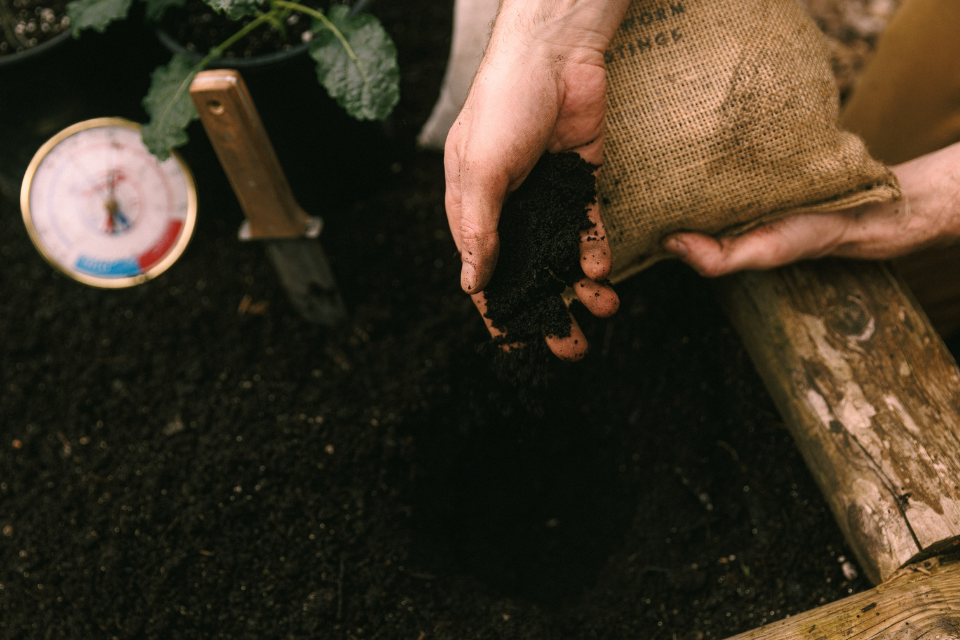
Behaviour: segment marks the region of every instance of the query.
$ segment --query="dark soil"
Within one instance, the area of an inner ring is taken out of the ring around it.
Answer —
[[[183,8],[175,8],[168,11],[161,22],[161,26],[187,49],[203,54],[226,40],[252,21],[253,18],[235,21],[214,10],[202,0],[188,0]],[[223,52],[225,58],[248,58],[259,55],[289,50],[308,41],[311,34],[312,17],[293,12],[285,21],[283,33],[273,25],[264,25]],[[326,9],[328,3],[308,0],[301,3],[312,8]]]
[[[66,16],[65,9],[68,0],[0,0],[0,57],[25,51],[54,38],[69,29],[69,20]]]
[[[499,225],[500,249],[496,270],[485,291],[488,318],[503,334],[497,341],[504,344],[539,342],[543,335],[565,337],[570,335],[571,323],[561,295],[564,289],[584,277],[580,262],[580,233],[594,226],[587,215],[587,207],[596,201],[595,166],[585,162],[577,153],[544,154],[525,181],[510,197],[503,208]]]
[[[314,638],[426,640],[430,638],[654,638],[688,640],[725,637],[867,588],[863,578],[846,579],[841,569],[850,552],[706,282],[678,264],[661,264],[618,287],[622,309],[609,321],[578,315],[593,351],[577,366],[554,363],[542,417],[525,410],[510,385],[498,383],[475,346],[487,339],[482,322],[458,285],[459,264],[443,212],[442,158],[414,150],[412,140],[436,97],[449,43],[450,3],[375,6],[399,46],[403,96],[393,121],[395,142],[359,164],[350,159],[348,140],[281,159],[315,168],[311,199],[325,202],[323,237],[352,315],[347,327],[331,332],[302,322],[286,299],[261,246],[236,242],[239,207],[227,196],[204,201],[194,241],[179,262],[157,280],[131,290],[101,291],[70,282],[44,263],[30,244],[12,197],[0,204],[0,549],[0,638]],[[211,193],[220,173],[199,154],[193,165],[201,193]]]

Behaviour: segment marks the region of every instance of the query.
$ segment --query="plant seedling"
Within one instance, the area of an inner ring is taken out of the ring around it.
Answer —
[[[181,54],[176,54],[166,66],[158,67],[151,76],[151,85],[143,104],[151,119],[142,129],[143,141],[152,153],[162,160],[168,157],[170,149],[183,145],[189,140],[185,129],[198,115],[187,90],[196,74],[222,55],[230,47],[261,26],[270,25],[282,33],[286,19],[295,12],[313,18],[309,54],[315,60],[318,81],[337,102],[353,117],[360,120],[381,120],[387,117],[399,100],[399,74],[395,44],[377,19],[369,14],[352,15],[349,6],[334,4],[327,12],[287,0],[203,0],[206,4],[235,21],[254,18],[231,36],[210,50],[198,63]],[[110,23],[126,17],[134,0],[73,0],[66,8],[75,37],[88,28],[102,33]],[[146,17],[157,22],[168,8],[183,5],[186,0],[140,0],[146,3]]]

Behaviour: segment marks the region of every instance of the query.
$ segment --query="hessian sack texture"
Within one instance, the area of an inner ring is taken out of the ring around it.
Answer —
[[[634,0],[607,53],[607,121],[603,163],[598,184],[600,208],[613,254],[613,280],[620,280],[668,255],[660,247],[661,238],[674,231],[693,230],[720,236],[736,234],[790,213],[838,210],[901,197],[899,186],[887,168],[870,157],[861,139],[838,128],[839,98],[822,33],[795,0]]]

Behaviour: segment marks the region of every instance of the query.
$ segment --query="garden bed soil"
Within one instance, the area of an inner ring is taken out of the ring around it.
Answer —
[[[188,50],[203,55],[226,40],[254,19],[233,20],[214,10],[202,0],[188,0],[183,7],[168,10],[161,22],[161,27]],[[298,13],[293,13],[286,20],[283,33],[272,26],[257,29],[222,53],[225,58],[249,58],[266,54],[272,54],[293,49],[308,41],[312,18]],[[326,8],[315,0],[307,0],[303,4],[312,8]]]
[[[490,358],[476,351],[488,338],[471,302],[458,288],[459,263],[443,212],[443,170],[440,155],[415,151],[412,142],[437,93],[449,42],[450,5],[426,2],[417,7],[376,5],[400,52],[403,97],[395,115],[397,146],[382,146],[379,162],[392,170],[329,184],[319,171],[315,190],[327,194],[323,237],[352,315],[348,324],[333,332],[302,322],[287,300],[260,245],[235,241],[240,209],[228,197],[204,201],[196,236],[181,260],[157,280],[130,290],[102,291],[72,283],[49,267],[32,248],[12,199],[0,205],[1,370],[0,422],[0,638],[341,638],[345,639],[512,638],[655,638],[689,640],[726,637],[868,588],[795,447],[705,282],[677,263],[663,263],[620,285],[621,311],[608,321],[577,314],[593,349],[581,364],[553,362],[534,390],[542,412],[491,373]],[[195,163],[199,184],[220,169]]]

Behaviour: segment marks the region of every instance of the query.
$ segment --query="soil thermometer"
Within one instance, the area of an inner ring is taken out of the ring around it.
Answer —
[[[164,272],[184,251],[194,229],[197,207],[195,183],[187,165],[176,153],[161,163],[147,149],[140,139],[140,125],[122,118],[99,118],[78,123],[65,129],[46,142],[35,155],[28,167],[21,189],[21,209],[30,237],[41,254],[55,267],[77,281],[97,287],[118,288],[140,284]]]

